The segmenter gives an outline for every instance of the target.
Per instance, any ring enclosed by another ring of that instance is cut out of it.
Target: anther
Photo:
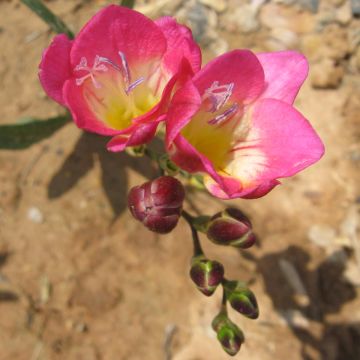
[[[234,83],[227,84],[223,85],[219,85],[219,81],[214,81],[210,87],[210,88],[206,89],[203,96],[203,100],[208,99],[209,99],[212,104],[212,108],[208,111],[212,112],[216,112],[217,111],[226,104],[232,94],[233,89],[234,87]]]
[[[237,104],[233,104],[233,105],[221,114],[216,116],[216,117],[208,121],[208,124],[213,125],[219,125],[230,118],[236,113],[239,108],[239,105]]]
[[[131,79],[130,71],[127,60],[126,59],[125,55],[123,52],[119,51],[118,53],[121,59],[122,66],[125,79],[124,80],[127,87],[129,87]]]
[[[144,81],[146,79],[143,77],[141,77],[135,81],[131,84],[129,85],[125,91],[127,95],[134,89]]]
[[[80,60],[80,62],[74,69],[74,71],[86,71],[89,73],[81,77],[76,79],[76,83],[78,86],[82,85],[85,80],[89,78],[92,80],[93,84],[96,88],[100,88],[101,84],[96,80],[94,73],[97,72],[105,72],[109,69],[103,64],[101,64],[102,61],[100,56],[96,55],[95,57],[93,66],[90,68],[87,63],[87,59],[83,56]]]

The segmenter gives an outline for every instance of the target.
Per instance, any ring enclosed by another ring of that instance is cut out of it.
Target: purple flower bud
[[[257,302],[255,296],[251,290],[247,288],[245,284],[241,282],[235,281],[227,281],[224,286],[226,297],[232,307],[237,311],[247,317],[252,319],[256,319],[259,315],[259,311]]]
[[[217,338],[225,351],[230,355],[233,356],[237,354],[242,344],[245,340],[244,335],[240,328],[236,325],[229,319],[225,313],[221,313],[213,319],[212,325],[213,329],[217,332]]]
[[[207,237],[213,242],[220,245],[229,245],[245,249],[250,247],[255,243],[256,238],[252,231],[252,226],[250,220],[239,210],[235,208],[228,208],[223,211],[216,214],[209,220],[207,231]]]
[[[192,265],[190,271],[190,276],[193,281],[197,287],[203,294],[207,296],[211,296],[215,291],[218,285],[222,282],[224,274],[224,268],[222,264],[218,262],[207,259],[202,255],[195,257],[192,261]]]
[[[137,186],[131,189],[128,196],[128,206],[134,218],[142,222],[149,230],[163,234],[167,233],[174,229],[181,214],[183,200],[185,196],[185,192],[182,184],[175,178],[168,176],[162,176],[152,181],[148,181],[140,186]]]

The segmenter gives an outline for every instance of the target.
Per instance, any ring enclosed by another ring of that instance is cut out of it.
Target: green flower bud
[[[245,249],[251,247],[255,242],[256,238],[252,230],[252,226],[250,220],[239,210],[235,208],[228,208],[223,211],[216,214],[209,221],[207,229],[207,237],[213,242],[220,245],[229,245]]]
[[[240,349],[241,345],[245,340],[244,335],[240,328],[229,319],[226,314],[221,312],[218,316],[216,316],[212,323],[213,328],[217,334],[217,338],[222,346],[225,352],[232,356],[236,355]]]
[[[245,284],[241,282],[235,281],[226,281],[224,286],[226,297],[232,307],[237,311],[247,317],[252,319],[256,319],[259,315],[259,311],[257,302],[255,296],[251,290],[247,288]]]
[[[222,264],[218,262],[207,259],[202,255],[200,255],[193,258],[190,271],[190,276],[193,281],[200,292],[207,296],[211,296],[215,291],[218,285],[222,282],[224,274],[224,268]]]

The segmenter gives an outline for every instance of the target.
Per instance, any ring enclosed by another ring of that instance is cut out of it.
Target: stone
[[[356,49],[359,45],[360,47],[360,28],[351,29],[350,27],[349,32],[349,40],[350,52],[355,52]]]
[[[315,13],[318,9],[319,5],[319,0],[273,0],[274,3],[286,5],[293,5],[297,4],[301,6],[302,8],[310,10]]]
[[[345,2],[342,6],[337,9],[335,13],[335,20],[341,24],[342,25],[347,25],[351,22],[352,18],[352,14],[351,7],[349,2]]]
[[[285,15],[283,9],[279,6],[276,4],[272,4],[270,3],[265,6],[261,9],[259,17],[262,24],[267,27],[271,29],[272,28],[287,28],[289,24],[289,21]]]
[[[299,39],[296,33],[288,29],[281,28],[271,29],[270,37],[266,42],[267,47],[269,51],[277,51],[289,49],[297,48],[299,43]]]
[[[174,14],[175,10],[180,7],[183,1],[184,0],[171,0],[173,1],[165,0],[157,0],[141,5],[135,4],[135,10],[136,10],[145,15],[151,18],[154,18],[159,16],[159,14]]]
[[[227,4],[226,0],[199,0],[199,2],[213,9],[217,12],[220,13],[224,12],[227,8]]]
[[[27,215],[28,219],[33,222],[39,224],[43,223],[44,219],[44,217],[41,211],[36,207],[30,207],[28,210]]]
[[[310,72],[310,76],[312,87],[320,89],[337,88],[340,84],[344,75],[344,70],[342,66],[335,63],[336,61],[326,58],[320,62],[313,65]]]
[[[355,16],[360,16],[360,0],[351,0],[352,15],[353,14]]]
[[[301,6],[306,9],[308,9],[315,13],[318,11],[319,5],[319,0],[300,0],[296,2]]]
[[[332,245],[334,242],[336,237],[336,233],[334,229],[331,227],[327,225],[320,225],[316,224],[312,226],[311,226],[308,232],[308,237],[311,242],[316,245],[320,247],[325,248]]]
[[[318,59],[325,58],[329,58],[338,61],[346,58],[349,53],[351,53],[351,47],[348,33],[346,29],[342,27],[338,24],[333,23],[325,27],[321,32],[305,36],[303,40],[303,50],[307,56],[309,52],[311,54],[316,56],[314,57]]]
[[[260,24],[258,20],[258,9],[250,5],[244,5],[237,8],[233,13],[228,16],[225,26],[226,30],[231,32],[250,33],[255,31],[260,28]]]
[[[360,46],[359,46],[356,51],[354,55],[353,56],[355,60],[354,62],[356,67],[359,72],[360,72]]]
[[[321,35],[316,33],[312,34],[310,34],[303,37],[302,40],[301,49],[305,56],[311,61],[317,61],[321,59],[322,55],[321,51],[319,51],[323,45],[323,40]]]
[[[216,12],[212,9],[207,7],[200,3],[196,2],[189,2],[176,13],[176,18],[180,23],[184,23],[189,26],[192,30],[194,38],[200,43],[204,46],[206,46],[213,41],[217,35],[215,29],[218,25],[218,18]]]
[[[343,59],[349,54],[350,50],[350,45],[347,30],[343,28],[336,24],[332,24],[325,29],[323,33],[324,38],[324,42],[328,49],[329,55],[332,59],[337,60]]]
[[[298,0],[273,0],[274,3],[279,4],[288,5],[292,5]]]
[[[304,34],[312,32],[314,30],[316,22],[315,23],[315,18],[311,13],[307,12],[295,7],[286,7],[280,6],[277,4],[269,3],[264,5],[261,9],[259,13],[259,20],[261,24],[271,29],[278,28],[285,28],[293,31],[298,34]]]
[[[216,56],[218,56],[228,51],[229,49],[229,45],[225,39],[218,37],[217,38],[217,39],[212,42],[209,46],[209,48],[213,53]]]
[[[345,1],[349,1],[347,0],[329,0],[329,3],[334,6],[338,7],[344,4]]]
[[[292,328],[306,329],[309,328],[309,324],[310,325],[308,320],[299,310],[295,309],[288,309],[284,310],[280,310],[281,315],[282,315],[286,322],[286,324]]]

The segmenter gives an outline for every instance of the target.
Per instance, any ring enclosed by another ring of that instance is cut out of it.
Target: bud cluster
[[[194,255],[191,260],[190,277],[200,292],[207,296],[212,296],[220,284],[223,288],[223,301],[220,313],[213,319],[212,326],[217,334],[217,338],[225,352],[232,356],[236,355],[244,341],[244,335],[240,328],[229,319],[226,310],[227,302],[238,312],[251,319],[256,319],[259,315],[258,305],[255,296],[245,284],[239,281],[230,281],[224,278],[224,267],[220,262],[208,259],[204,254],[200,242],[198,231],[205,233],[210,240],[216,244],[233,246],[243,249],[251,247],[255,241],[255,237],[250,220],[239,210],[235,208],[227,208],[211,217],[207,216],[194,217],[182,208],[185,195],[184,187],[178,180],[171,176],[162,176],[158,178],[131,189],[128,196],[128,205],[133,217],[143,223],[149,230],[163,234],[170,232],[175,228],[181,215],[189,223],[192,234],[194,249]],[[179,170],[165,157],[158,161],[162,169],[169,174],[175,174]],[[139,154],[143,149],[137,149]]]
[[[128,206],[134,218],[140,221],[150,230],[159,233],[164,234],[173,230],[177,224],[181,213],[183,200],[185,196],[185,192],[182,184],[176,179],[169,176],[163,176],[151,181],[149,181],[140,186],[137,186],[131,189],[128,196]]]

